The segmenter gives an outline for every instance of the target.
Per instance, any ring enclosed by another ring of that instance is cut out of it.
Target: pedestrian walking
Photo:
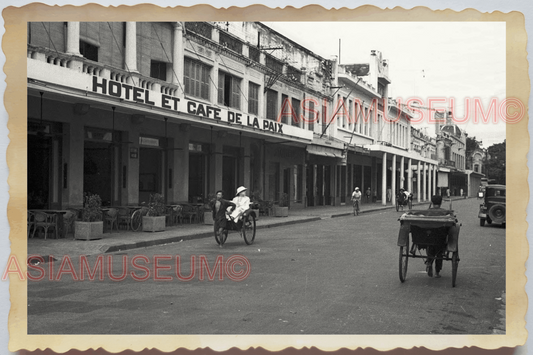
[[[366,194],[366,201],[369,202],[370,202],[371,195],[371,191],[370,187],[368,187],[365,194]]]
[[[390,202],[391,200],[392,195],[392,191],[390,186],[388,186],[387,189],[387,202]]]
[[[355,188],[352,194],[351,198],[353,206],[353,214],[354,216],[359,215],[360,208],[360,204],[362,195],[358,187],[355,187]]]

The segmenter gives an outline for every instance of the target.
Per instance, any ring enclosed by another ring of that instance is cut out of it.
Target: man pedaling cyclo
[[[213,218],[215,222],[217,235],[220,235],[224,230],[228,228],[228,223],[235,223],[239,225],[242,219],[242,215],[250,208],[250,198],[246,194],[247,188],[242,186],[237,189],[236,195],[231,202],[222,198],[222,191],[217,191],[217,198],[213,210]]]

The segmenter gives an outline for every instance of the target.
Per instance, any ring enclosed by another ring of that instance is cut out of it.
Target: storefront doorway
[[[315,204],[315,196],[314,198],[315,190],[315,185],[316,179],[315,172],[316,174],[315,165],[313,164],[307,164],[306,167],[306,190],[307,206],[314,206]]]
[[[202,201],[205,196],[205,191],[206,161],[206,156],[200,152],[190,153],[189,158],[189,202],[198,202]]]
[[[237,187],[236,175],[237,163],[236,158],[232,156],[223,156],[223,165],[222,186],[224,193],[228,198],[232,198],[235,194]]]
[[[108,206],[112,204],[113,198],[112,192],[113,182],[112,176],[113,156],[113,147],[110,143],[89,141],[85,141],[84,148],[84,167],[83,180],[84,193],[97,194],[100,196],[103,206]]]
[[[52,137],[43,137],[35,135],[28,135],[27,164],[27,192],[28,196],[27,209],[45,209],[50,208],[50,204],[51,198],[50,193],[51,189],[50,184],[52,148]]]
[[[141,147],[139,155],[139,202],[149,202],[151,194],[157,193],[162,194],[162,185],[164,187],[162,162],[163,160],[163,150],[156,148]]]

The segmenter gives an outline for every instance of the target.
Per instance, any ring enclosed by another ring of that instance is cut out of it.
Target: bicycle
[[[147,215],[148,211],[148,208],[144,206],[140,207],[142,208],[137,209],[132,213],[131,220],[131,230],[135,232],[140,230],[142,226],[142,217]]]
[[[354,216],[359,215],[360,210],[359,203],[361,201],[357,200],[353,200],[353,214]]]

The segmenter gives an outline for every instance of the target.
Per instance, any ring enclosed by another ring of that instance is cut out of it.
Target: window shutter
[[[237,109],[240,109],[240,80],[239,80],[234,77],[232,77],[232,97],[230,105],[231,106]]]
[[[221,72],[219,72],[218,75],[218,103],[222,105],[224,104],[224,84],[225,74]]]

